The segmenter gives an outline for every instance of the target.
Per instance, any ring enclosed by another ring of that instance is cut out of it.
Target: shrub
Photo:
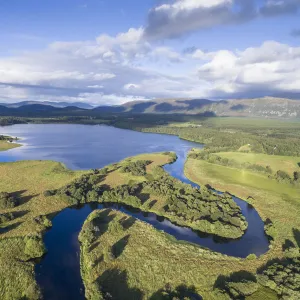
[[[11,213],[8,213],[4,214],[0,214],[0,225],[4,223],[8,222],[14,219],[14,215]]]
[[[127,165],[121,168],[121,171],[125,173],[130,173],[134,176],[145,176],[146,174],[146,166],[152,163],[152,161],[146,160],[139,160],[137,161],[128,163]]]
[[[300,299],[300,258],[295,258],[293,259],[288,259],[279,261],[275,261],[264,268],[259,276],[259,282],[263,285],[270,288],[275,291],[283,299]]]
[[[24,253],[31,259],[42,257],[46,252],[46,249],[41,236],[37,235],[38,236],[29,236],[25,238],[25,248]]]
[[[256,276],[251,273],[244,271],[241,271],[234,273],[227,277],[220,275],[215,283],[214,288],[220,292],[220,293],[228,295],[232,299],[243,299],[248,296],[252,295],[254,293],[258,290],[258,286]]]
[[[18,205],[18,201],[15,197],[8,193],[4,192],[0,192],[0,209],[7,209],[12,208]]]
[[[257,259],[257,256],[256,255],[252,253],[253,254],[249,254],[246,259],[249,260],[253,260]]]
[[[50,219],[46,216],[45,215],[41,215],[36,217],[35,216],[34,220],[36,223],[40,225],[46,227],[44,228],[48,228],[52,227],[52,223]]]

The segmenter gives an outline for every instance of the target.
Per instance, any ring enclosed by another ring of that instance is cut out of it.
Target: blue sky
[[[98,105],[117,104],[132,100],[171,97],[204,98],[218,99],[275,96],[300,98],[300,0],[142,0],[43,0],[0,0],[0,102],[11,102],[29,100],[72,101],[83,101]]]

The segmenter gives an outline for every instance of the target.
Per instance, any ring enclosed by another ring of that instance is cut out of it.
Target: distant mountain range
[[[71,102],[73,103],[65,102],[61,102],[41,101],[21,101],[23,102],[11,103],[12,104],[4,103],[0,103],[1,106],[4,106],[10,108],[18,108],[23,106],[32,105],[45,105],[54,107],[59,108],[63,108],[71,106],[80,108],[85,109],[91,109],[95,107],[91,105],[86,103],[80,102]]]
[[[238,99],[217,101],[213,101],[205,99],[166,99],[146,101],[139,101],[129,102],[119,106],[101,106],[93,108],[91,105],[82,103],[55,103],[56,106],[49,104],[53,102],[21,102],[16,104],[4,105],[0,106],[0,116],[81,116],[96,116],[102,114],[121,114],[125,113],[130,114],[179,114],[194,115],[199,114],[207,116],[221,116],[244,117],[286,118],[300,118],[300,101],[281,98],[264,97],[266,98],[246,99]]]

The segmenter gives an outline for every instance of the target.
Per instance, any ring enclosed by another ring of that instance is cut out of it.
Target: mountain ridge
[[[121,105],[111,106],[100,106],[92,108],[82,108],[72,105],[61,107],[55,107],[48,104],[39,103],[27,104],[26,101],[24,105],[16,107],[10,107],[0,104],[0,116],[19,116],[48,115],[55,116],[57,115],[76,116],[80,115],[85,116],[94,116],[106,114],[149,114],[166,115],[170,114],[193,115],[215,116],[224,117],[252,117],[275,118],[300,118],[300,101],[283,98],[263,97],[265,98],[245,99],[235,99],[215,101],[204,99],[186,99],[182,98],[174,99],[158,99],[146,101],[133,101],[125,103]]]

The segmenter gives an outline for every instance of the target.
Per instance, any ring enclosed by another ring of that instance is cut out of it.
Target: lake
[[[128,157],[143,153],[169,151],[175,151],[178,157],[176,163],[165,166],[165,170],[175,177],[186,183],[190,184],[197,188],[198,186],[186,178],[183,171],[186,157],[189,150],[194,147],[201,148],[201,144],[182,140],[175,136],[136,132],[107,126],[69,125],[56,124],[50,125],[23,124],[0,128],[0,134],[5,134],[20,137],[24,146],[0,153],[0,161],[5,162],[20,160],[53,160],[62,162],[71,169],[85,169],[100,168]],[[44,239],[48,253],[36,267],[37,280],[42,288],[45,299],[84,299],[84,288],[80,276],[78,235],[83,223],[92,210],[104,207],[99,204],[91,204],[78,208],[68,208],[57,215],[53,220],[53,228],[46,233]],[[152,213],[147,214],[127,207],[113,205],[109,206],[118,209],[136,218],[151,224],[156,228],[172,235],[178,239],[187,241],[223,254],[239,257],[247,257],[251,252],[259,256],[268,251],[269,244],[264,232],[264,225],[256,210],[240,199],[233,197],[234,201],[239,205],[248,222],[248,228],[242,238],[235,240],[223,240],[172,224],[171,222]]]

